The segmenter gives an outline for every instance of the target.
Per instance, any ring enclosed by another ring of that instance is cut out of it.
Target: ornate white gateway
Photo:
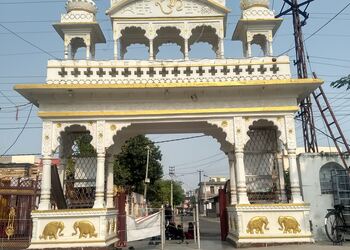
[[[309,226],[309,205],[303,203],[296,161],[296,140],[294,115],[298,108],[298,102],[307,96],[323,82],[317,79],[292,79],[288,56],[274,57],[272,49],[273,37],[282,20],[275,19],[267,0],[241,0],[242,15],[232,38],[243,42],[244,59],[224,59],[224,40],[228,10],[225,6],[225,0],[111,0],[111,8],[106,12],[112,18],[114,42],[114,61],[94,61],[95,44],[106,41],[96,20],[96,8],[93,0],[68,0],[67,13],[62,15],[61,22],[54,25],[65,43],[65,60],[50,60],[48,64],[47,84],[18,85],[14,88],[25,97],[39,107],[39,116],[43,119],[42,150],[44,162],[40,206],[32,215],[34,224],[31,248],[49,248],[79,246],[106,246],[117,241],[115,225],[116,214],[113,210],[113,158],[127,139],[138,134],[165,133],[203,133],[216,139],[221,145],[221,149],[227,154],[230,165],[229,239],[239,246],[252,243],[313,242]],[[198,42],[210,43],[217,56],[215,60],[191,60],[188,53],[192,45]],[[157,60],[159,46],[170,41],[181,46],[184,60]],[[149,48],[149,61],[123,59],[128,46],[139,42]],[[252,44],[260,45],[264,53],[264,57],[252,57]],[[86,48],[86,60],[75,60],[76,50],[81,47]],[[57,170],[51,167],[51,158],[58,153],[61,160]],[[59,183],[51,183],[51,176],[58,176]],[[285,154],[289,163],[283,162]]]

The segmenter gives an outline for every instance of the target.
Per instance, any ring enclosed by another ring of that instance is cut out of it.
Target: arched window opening
[[[71,59],[76,60],[85,60],[86,58],[86,45],[83,39],[78,37],[76,38],[71,39],[70,45],[71,53]]]
[[[124,59],[127,60],[148,60],[149,58],[149,47],[143,44],[133,44],[129,46],[128,46],[124,55]]]
[[[246,175],[247,192],[250,203],[271,203],[283,201],[285,199],[283,193],[285,194],[282,189],[280,180],[284,177],[280,175],[280,164],[278,160],[278,155],[280,151],[278,148],[278,140],[279,134],[276,126],[272,123],[265,120],[260,120],[249,127],[248,135],[250,139],[247,143],[244,149],[244,160]]]
[[[167,44],[163,44],[159,47],[158,48],[156,52],[156,58],[159,59],[163,60],[170,59],[183,59],[183,53],[180,46],[178,44],[172,43],[165,43]]]
[[[339,164],[334,162],[330,162],[328,163],[327,163],[320,168],[319,175],[320,180],[321,194],[331,194],[333,193],[332,184],[332,171],[337,170],[344,170],[344,168]]]
[[[97,156],[95,148],[91,145],[92,137],[86,129],[80,126],[71,126],[64,131],[61,135],[63,146],[63,151],[61,155],[65,163],[65,171],[63,183],[65,200],[66,207],[70,209],[81,208],[92,208],[95,200],[96,182],[96,176]]]
[[[199,26],[193,29],[190,37],[188,42],[191,49],[196,49],[199,44],[199,51],[201,51],[197,54],[200,55],[199,58],[217,58],[219,53],[219,38],[217,34],[216,33],[216,29],[210,26],[208,26],[202,25],[204,26]],[[210,46],[203,46],[203,44],[207,44]]]
[[[215,59],[217,55],[216,54],[211,44],[207,42],[199,42],[194,44],[190,47],[189,56],[190,54],[190,58],[203,59]]]
[[[145,35],[146,31],[142,29],[139,27],[128,27],[121,31],[122,37],[119,39],[120,43],[120,52],[121,59],[148,59],[149,57],[149,41]]]
[[[184,39],[180,36],[180,32],[181,32],[178,28],[174,27],[161,27],[157,32],[157,36],[154,40],[154,44],[153,48],[154,50],[154,54],[157,59],[183,59],[184,57]]]
[[[253,36],[253,40],[251,42],[252,53],[252,57],[261,57],[262,55],[265,56],[268,54],[267,51],[267,41],[266,36],[261,34],[258,34]]]

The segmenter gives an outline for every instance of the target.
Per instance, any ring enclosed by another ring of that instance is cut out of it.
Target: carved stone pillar
[[[67,43],[65,43],[64,46],[64,59],[67,60],[72,58],[71,51],[70,47],[71,45]]]
[[[104,197],[105,183],[104,179],[105,173],[105,154],[100,152],[100,153],[97,154],[97,161],[96,180],[96,187],[95,200],[93,208],[103,208],[104,206]]]
[[[114,42],[114,59],[117,60],[118,60],[118,49],[119,51],[118,45],[119,39],[115,39]]]
[[[91,59],[91,55],[90,50],[91,49],[90,45],[87,45],[86,48],[86,59],[89,60]]]
[[[43,165],[42,175],[41,186],[41,194],[39,206],[38,210],[50,210],[51,208],[50,200],[51,190],[51,156],[47,155],[44,155],[42,159]]]
[[[250,204],[247,194],[246,179],[245,169],[244,162],[244,154],[243,147],[241,148],[237,148],[236,146],[235,151],[235,157],[236,169],[237,177],[236,175],[237,183],[238,203],[239,204]]]
[[[247,42],[247,48],[246,57],[248,57],[248,58],[252,57],[252,47],[250,42]]]
[[[149,39],[149,60],[152,61],[154,60],[154,50],[153,39]]]
[[[184,40],[184,58],[185,60],[189,60],[189,51],[188,40],[186,37]]]
[[[287,150],[288,154],[289,170],[290,180],[292,199],[292,203],[302,203],[303,201],[301,194],[301,190],[300,185],[299,176],[296,158],[296,140],[295,127],[295,123],[293,115],[289,115],[285,117],[285,126],[287,142]]]
[[[236,176],[235,161],[235,157],[233,153],[229,153],[228,156],[229,160],[229,164],[230,184],[230,195],[231,199],[230,204],[233,205],[237,204],[237,195],[236,180]]]
[[[107,206],[105,207],[109,208],[113,208],[114,207],[113,198],[113,189],[114,185],[113,180],[114,182],[113,173],[114,162],[114,158],[115,157],[111,156],[108,161],[107,166],[108,171],[107,176],[107,195],[106,200]]]
[[[300,184],[298,171],[296,159],[296,149],[288,149],[289,170],[291,189],[292,199],[292,203],[302,203],[303,201],[301,194]]]
[[[219,59],[224,59],[224,38],[219,38]]]

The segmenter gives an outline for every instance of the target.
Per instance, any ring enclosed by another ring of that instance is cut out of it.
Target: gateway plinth
[[[31,248],[42,246],[46,248],[66,247],[74,241],[75,246],[106,246],[118,240],[113,228],[116,215],[113,203],[113,162],[125,141],[138,134],[201,133],[210,136],[220,143],[221,149],[227,155],[230,168],[230,203],[228,208],[229,226],[229,239],[239,246],[255,243],[286,243],[313,242],[309,224],[309,206],[303,202],[296,160],[296,136],[294,116],[298,109],[298,103],[323,83],[318,79],[293,79],[290,70],[290,59],[286,56],[273,57],[273,37],[282,20],[274,18],[267,0],[241,0],[242,14],[232,39],[242,41],[244,58],[228,59],[224,57],[224,42],[228,10],[224,0],[179,0],[175,1],[141,0],[111,1],[111,7],[107,12],[113,24],[114,60],[94,61],[95,44],[105,42],[104,37],[95,18],[96,8],[92,0],[78,1],[67,1],[67,12],[55,27],[64,40],[64,60],[50,60],[47,66],[47,84],[16,85],[15,89],[39,108],[39,115],[43,120],[42,144],[43,168],[40,206],[32,215],[34,228]],[[183,55],[180,60],[161,60],[157,58],[160,46],[170,42],[178,44]],[[189,55],[192,45],[199,42],[209,43],[215,53],[215,59],[192,59]],[[148,60],[125,60],[127,49],[131,44],[144,44],[148,49]],[[254,57],[252,47],[255,43],[260,46],[264,56]],[[51,160],[54,154],[59,154],[60,165],[51,169]],[[76,54],[78,48],[86,50],[86,58],[77,61]],[[81,148],[81,142],[88,146]]]

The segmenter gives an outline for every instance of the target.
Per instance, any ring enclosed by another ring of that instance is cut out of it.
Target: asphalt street
[[[201,250],[223,250],[234,249],[231,243],[225,242],[220,241],[220,224],[219,220],[215,218],[211,218],[201,217],[200,220],[201,242]],[[273,246],[263,247],[243,248],[246,250],[258,250],[262,249],[275,250],[331,250],[341,250],[343,249],[350,250],[350,241],[346,241],[342,246],[333,246],[331,242],[319,242],[315,244],[289,245]],[[197,244],[193,241],[186,241],[182,243],[178,240],[172,240],[170,241],[166,241],[165,248],[167,250],[189,250],[198,249]],[[161,245],[155,245],[149,240],[143,240],[135,242],[129,244],[130,249],[141,250],[159,250]],[[186,232],[186,226],[188,222],[192,218],[184,218],[184,228]]]

